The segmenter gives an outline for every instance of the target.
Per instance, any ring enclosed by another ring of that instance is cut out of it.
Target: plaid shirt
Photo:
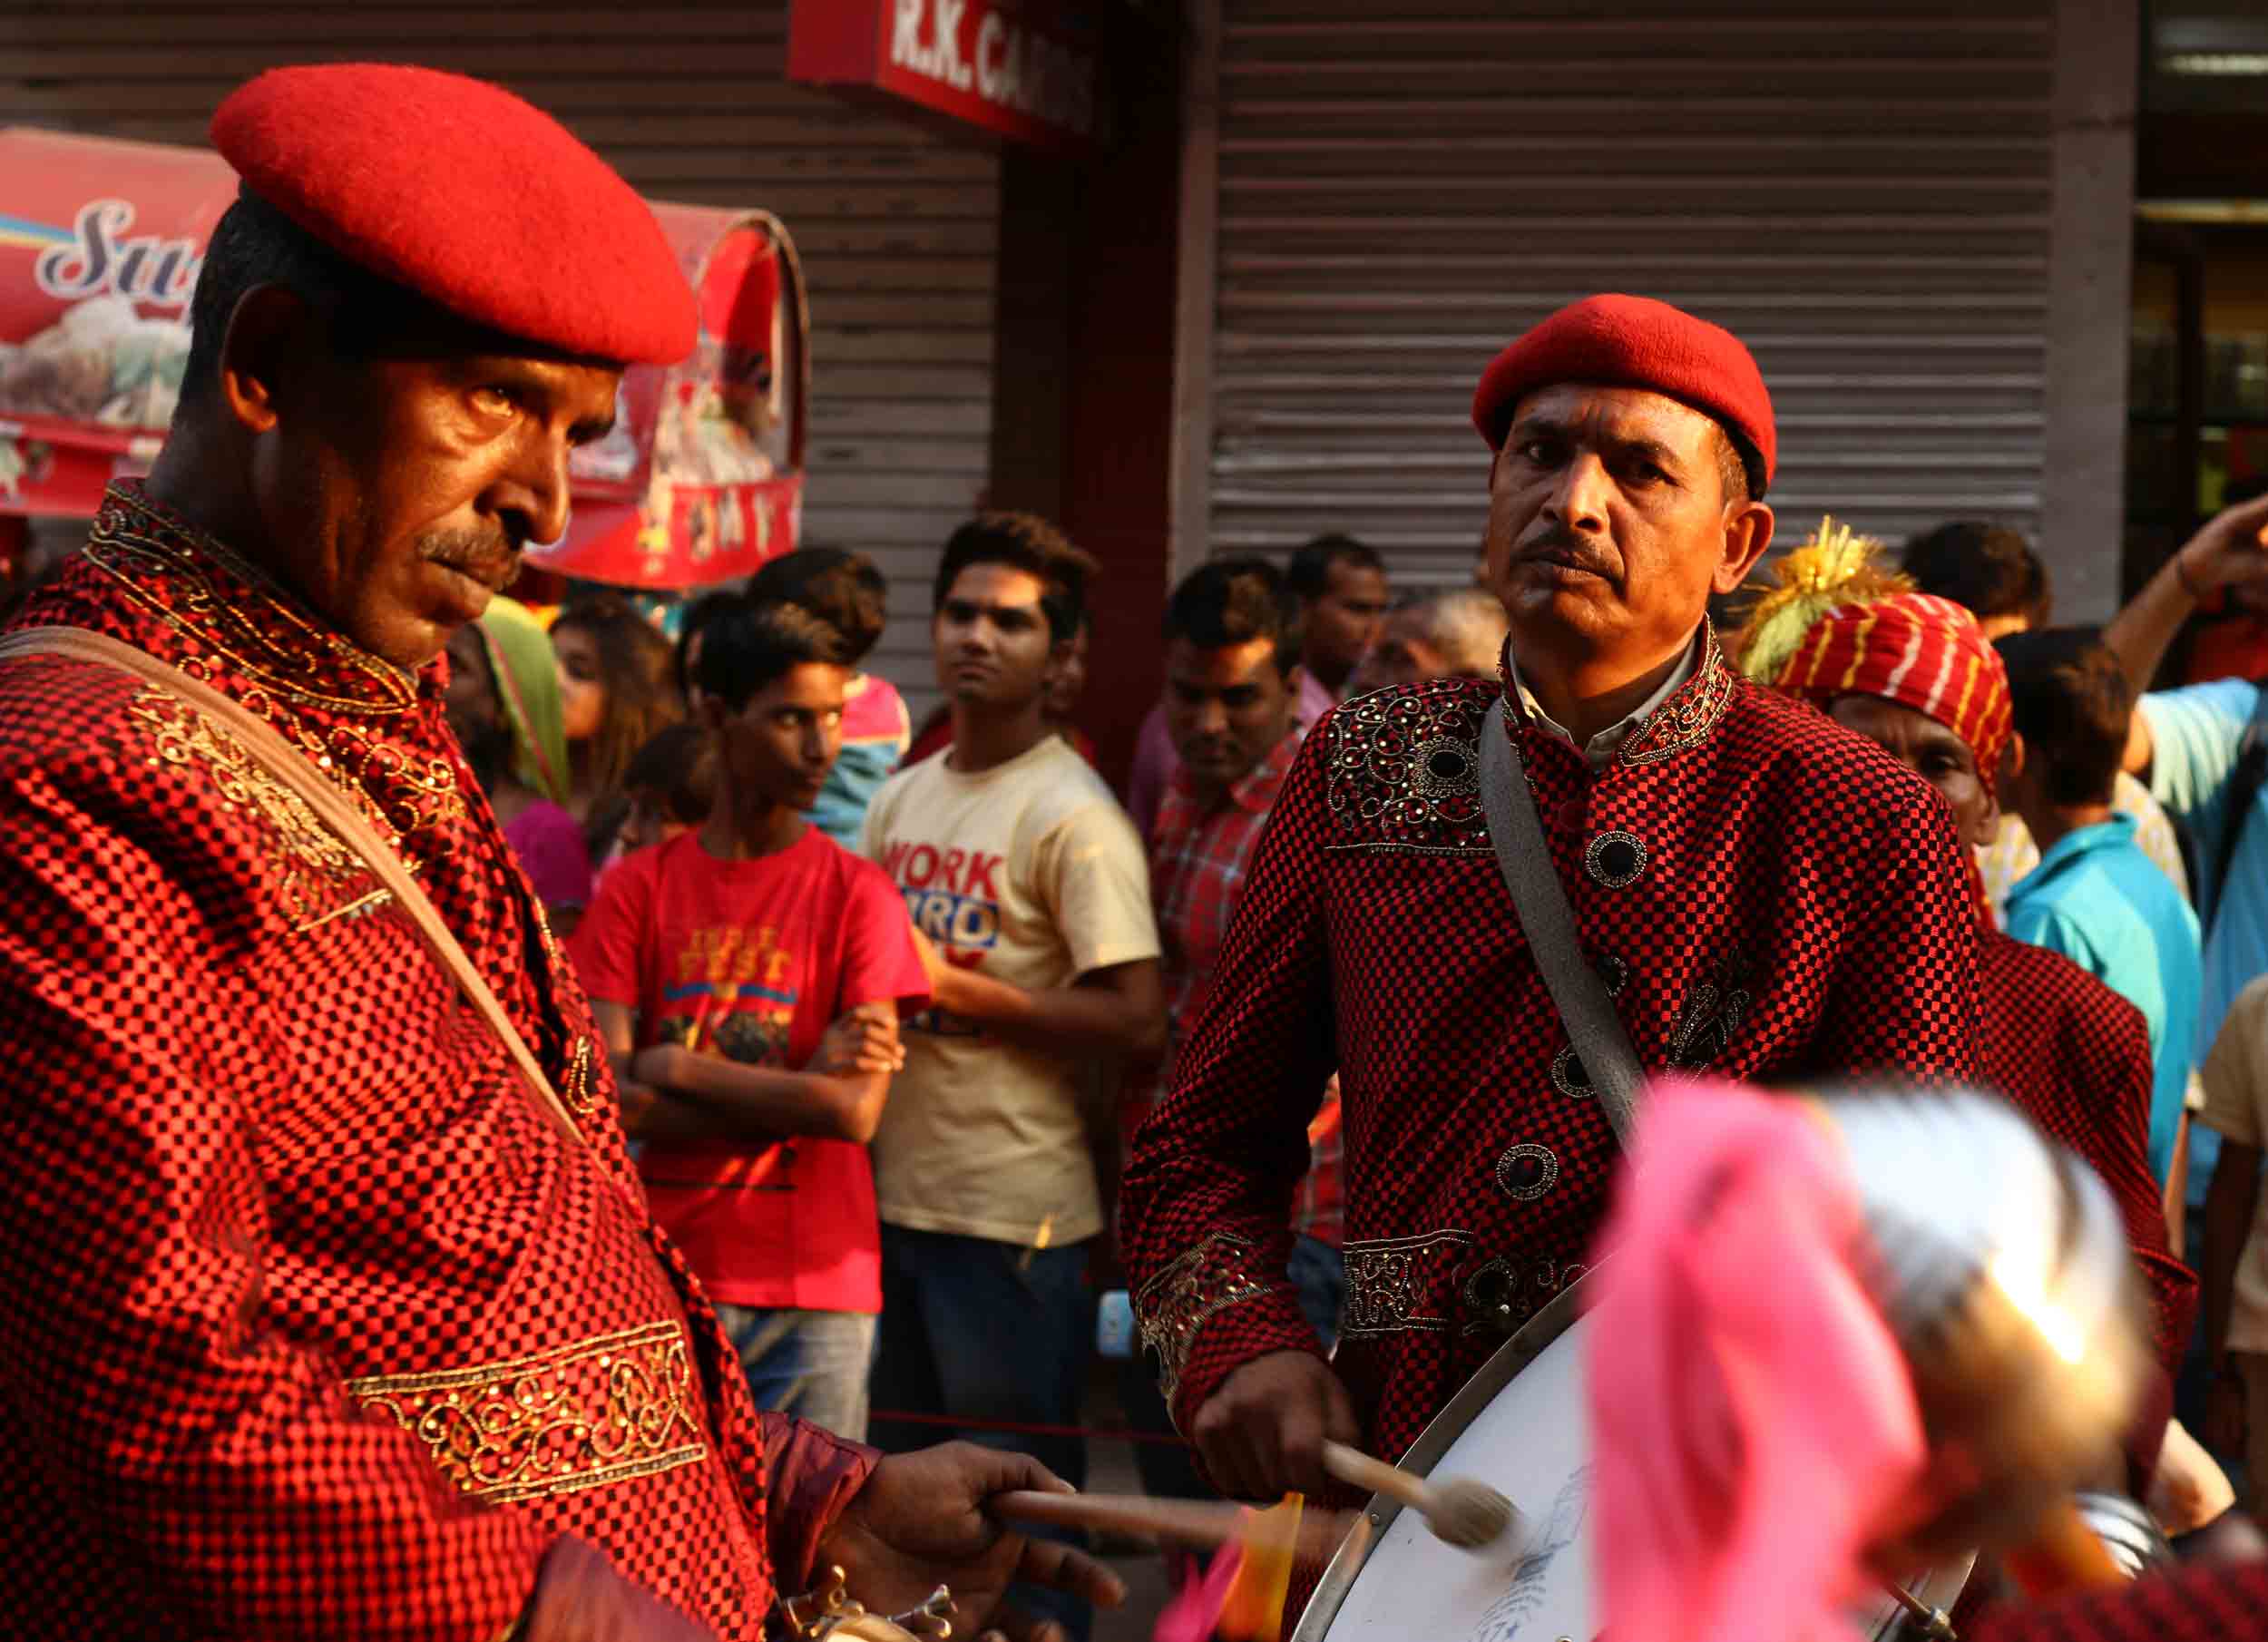
[[[1176,765],[1157,816],[1150,845],[1150,879],[1163,953],[1162,967],[1168,1006],[1168,1050],[1154,1078],[1129,1080],[1122,1106],[1123,1135],[1130,1148],[1132,1135],[1169,1082],[1180,1043],[1201,1005],[1234,914],[1248,863],[1305,733],[1296,723],[1268,755],[1210,808],[1203,806],[1185,767]]]

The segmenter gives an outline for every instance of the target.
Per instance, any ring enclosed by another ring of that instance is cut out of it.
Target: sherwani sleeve
[[[133,1594],[187,1635],[373,1638],[497,1637],[527,1603],[550,1538],[518,1513],[477,1506],[447,1486],[410,1433],[353,1411],[332,1366],[281,1334],[262,1310],[270,1214],[245,1091],[216,1075],[206,1048],[233,1030],[230,973],[200,928],[219,863],[197,851],[192,822],[65,791],[34,766],[0,777],[0,1383],[35,1411],[16,1425],[30,1449],[13,1457],[107,1530],[149,1587]]]
[[[1974,872],[1948,806],[1917,780],[1905,802],[1885,804],[1872,840],[1856,853],[1849,916],[1824,1018],[1815,1045],[1818,1072],[1862,1078],[1875,1074],[1938,1084],[1974,1080],[1979,1072],[1979,892]]]
[[[1165,1399],[1181,1430],[1237,1366],[1279,1350],[1322,1351],[1286,1277],[1293,1196],[1310,1162],[1307,1128],[1335,1061],[1333,995],[1322,894],[1323,853],[1329,825],[1323,792],[1322,735],[1311,734],[1291,768],[1257,849],[1212,982],[1177,1062],[1170,1090],[1137,1133],[1121,1192],[1129,1273],[1144,1345],[1157,1355]]]
[[[811,1587],[819,1542],[869,1477],[880,1457],[878,1450],[841,1439],[809,1422],[768,1410],[760,1415],[765,1471],[765,1506],[769,1551],[778,1594],[790,1598]]]

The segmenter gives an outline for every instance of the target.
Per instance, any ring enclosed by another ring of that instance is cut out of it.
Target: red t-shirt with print
[[[719,861],[702,847],[698,828],[628,857],[608,875],[570,945],[589,995],[637,1011],[639,1048],[667,1041],[748,1064],[801,1070],[816,1051],[827,1025],[848,1010],[868,1002],[927,999],[927,980],[898,888],[879,868],[839,847],[815,826],[791,847],[759,860]],[[865,1147],[839,1140],[795,1136],[766,1147],[729,1139],[647,1146],[639,1160],[655,1218],[681,1247],[716,1300],[743,1305],[875,1313],[880,1304],[878,1232],[872,1171]]]

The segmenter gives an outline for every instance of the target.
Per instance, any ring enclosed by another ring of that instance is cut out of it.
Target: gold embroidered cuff
[[[466,1493],[497,1503],[570,1492],[659,1473],[707,1457],[684,1331],[675,1321],[662,1321],[568,1344],[529,1357],[464,1368],[350,1380],[344,1389],[367,1411],[385,1414],[421,1441],[445,1479]]]
[[[1234,1305],[1263,1296],[1268,1286],[1255,1271],[1256,1246],[1250,1240],[1227,1232],[1213,1231],[1144,1285],[1135,1301],[1143,1347],[1158,1354],[1160,1389],[1168,1409],[1172,1409],[1182,1373],[1199,1330],[1214,1316]]]

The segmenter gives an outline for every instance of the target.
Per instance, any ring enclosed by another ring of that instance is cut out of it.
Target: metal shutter
[[[1779,542],[1792,545],[1827,511],[1892,541],[1950,515],[1984,515],[2037,533],[2040,504],[2049,235],[2054,0],[1923,0],[1892,8],[1834,0],[1634,0],[1611,9],[1544,0],[1437,0],[1385,8],[1370,0],[1221,0],[1209,550],[1281,552],[1323,529],[1348,529],[1387,552],[1404,583],[1464,582],[1485,523],[1485,454],[1466,417],[1481,367],[1511,337],[1569,298],[1606,288],[1659,296],[1725,324],[1750,343],[1772,387],[1780,424]]]
[[[196,5],[176,0],[76,0],[69,6],[0,2],[0,122],[181,143],[201,143],[209,113],[232,85],[265,68],[298,61],[407,60],[502,81],[560,117],[652,198],[767,208],[786,220],[802,253],[812,293],[815,401],[806,539],[871,552],[892,580],[894,621],[873,665],[906,692],[917,718],[935,696],[927,635],[928,583],[937,548],[984,487],[989,465],[994,276],[1000,191],[998,154],[975,143],[953,143],[888,112],[855,108],[785,81],[785,0],[573,9],[509,0],[476,11],[406,4]]]

